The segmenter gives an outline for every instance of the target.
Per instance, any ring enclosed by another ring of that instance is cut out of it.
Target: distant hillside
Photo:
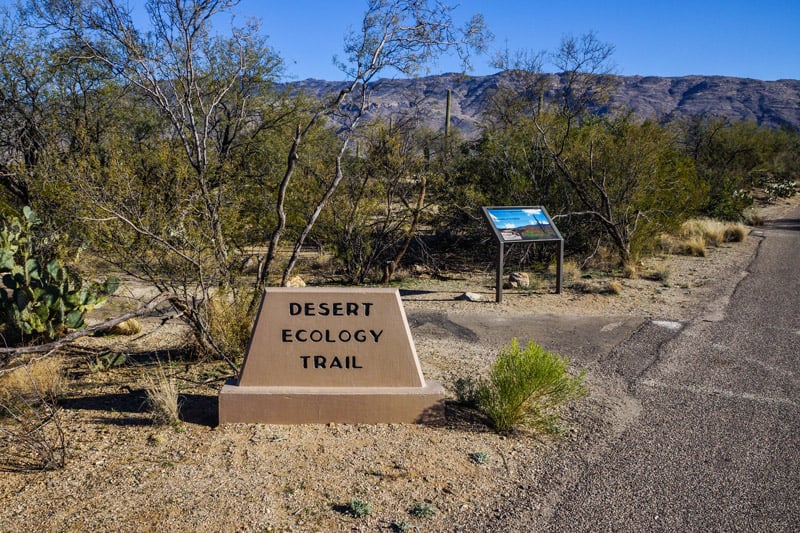
[[[759,124],[771,127],[789,126],[800,129],[800,80],[763,81],[751,79],[714,76],[654,77],[619,76],[617,90],[611,102],[611,108],[622,106],[633,111],[636,115],[662,121],[691,115],[708,114],[736,120],[754,120]],[[502,72],[494,75],[477,77],[454,74],[446,74],[410,80],[379,80],[372,95],[369,114],[386,117],[415,116],[432,128],[441,129],[444,122],[446,93],[449,88],[452,92],[451,124],[468,137],[476,136],[481,115],[485,109],[488,98],[499,85],[510,83],[508,73]],[[293,83],[296,88],[321,97],[342,87],[342,83],[309,79]]]

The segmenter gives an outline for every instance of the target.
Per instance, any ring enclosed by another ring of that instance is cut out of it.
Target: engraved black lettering
[[[315,316],[315,307],[313,303],[308,302],[304,304],[304,312],[305,316]]]
[[[383,330],[377,331],[377,332],[374,330],[370,330],[370,334],[371,334],[373,338],[375,343],[379,342],[379,339],[383,332]]]
[[[374,303],[368,302],[370,303],[367,302],[363,303],[362,304],[362,305],[364,309],[364,316],[369,316],[370,314],[370,309],[373,304]]]
[[[330,311],[329,304],[325,302],[323,302],[318,304],[318,314],[321,316],[326,316],[330,314]]]
[[[292,331],[289,329],[282,329],[281,332],[281,338],[282,342],[287,343],[293,342],[292,339]]]
[[[302,308],[301,304],[292,302],[293,303],[289,303],[289,311],[291,316],[295,316],[300,314],[302,312]]]
[[[326,367],[326,359],[325,357],[320,355],[316,355],[315,357],[314,355],[314,368],[321,368],[325,369]]]
[[[323,335],[322,331],[318,330],[312,330],[309,335],[310,340],[313,342],[321,342],[323,339]]]
[[[308,339],[306,335],[307,331],[303,329],[302,329],[295,331],[295,339],[299,342],[307,342]]]
[[[329,368],[342,368],[342,364],[338,356],[334,356],[329,366]]]
[[[357,330],[353,332],[353,337],[356,342],[362,343],[366,341],[366,331],[364,330]]]
[[[308,368],[308,360],[309,360],[311,356],[307,356],[307,355],[305,356],[300,356],[300,357],[303,362],[303,368],[306,369]]]
[[[359,307],[358,303],[351,302],[347,302],[346,305],[346,315],[349,316],[358,316],[358,313]]]

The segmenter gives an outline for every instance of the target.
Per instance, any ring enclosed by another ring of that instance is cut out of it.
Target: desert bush
[[[745,212],[744,216],[746,224],[750,226],[763,226],[765,221],[764,217],[760,213],[753,209],[750,209]]]
[[[428,518],[434,516],[437,512],[436,507],[431,504],[427,502],[417,502],[408,511],[410,515],[416,518]]]
[[[573,376],[568,373],[569,362],[567,358],[545,350],[539,345],[531,341],[524,349],[520,347],[517,339],[513,339],[510,344],[502,348],[480,390],[479,407],[489,416],[497,432],[507,432],[516,426],[527,426],[539,429],[549,430],[557,418],[556,408],[569,401],[583,396],[588,392],[583,383],[585,372]]]
[[[580,280],[582,276],[582,271],[579,265],[573,260],[568,260],[563,262],[562,267],[562,280],[565,285],[571,284]],[[554,280],[557,275],[557,263],[551,263],[548,267],[548,273]],[[550,280],[548,283],[552,283]]]
[[[655,265],[649,269],[644,277],[653,281],[657,281],[661,282],[666,285],[669,281],[669,279],[671,272],[669,265],[666,263],[662,263]]]
[[[731,223],[726,226],[724,232],[724,238],[725,242],[741,242],[745,239],[747,232],[745,226],[741,223]]]
[[[481,465],[486,463],[491,459],[488,453],[481,451],[476,452],[470,452],[468,455],[470,459],[473,463]]]
[[[355,518],[362,518],[371,514],[372,510],[369,502],[356,498],[351,498],[347,505],[344,507],[345,512]]]
[[[622,293],[623,289],[623,285],[617,280],[609,280],[606,284],[606,292],[613,295],[618,295]]]
[[[175,379],[167,375],[163,367],[160,363],[156,369],[155,375],[148,374],[145,378],[145,385],[146,401],[153,423],[157,425],[170,425],[176,428],[180,423],[180,405],[178,399],[178,394],[177,385]]]
[[[254,317],[246,305],[243,305],[234,298],[223,292],[219,292],[213,295],[205,309],[206,318],[209,331],[219,350],[226,354],[230,360],[240,360],[247,348],[253,325]]]
[[[4,369],[0,375],[0,400],[6,404],[16,399],[21,399],[29,403],[42,398],[57,398],[64,389],[63,362],[59,357],[48,357],[19,367]]]
[[[480,395],[481,385],[480,381],[470,377],[456,379],[453,385],[454,392],[457,402],[467,406],[474,407],[478,405]]]
[[[102,332],[102,335],[115,335],[128,336],[135,335],[141,332],[142,328],[141,323],[137,318],[131,318],[112,327]]]
[[[44,363],[20,367],[2,375],[2,394],[0,398],[0,456],[0,462],[5,468],[24,471],[31,470],[49,470],[63,468],[65,464],[67,447],[56,404],[56,397],[61,385],[61,367]]]
[[[726,224],[716,220],[701,218],[703,219],[692,219],[684,223],[680,230],[679,235],[685,239],[702,238],[706,245],[713,246],[717,246],[725,241],[725,230]]]

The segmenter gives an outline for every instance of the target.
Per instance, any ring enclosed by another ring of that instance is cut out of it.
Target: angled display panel
[[[544,208],[540,206],[527,206],[523,207],[482,207],[486,217],[499,240],[506,243],[515,242],[560,241],[561,236]]]

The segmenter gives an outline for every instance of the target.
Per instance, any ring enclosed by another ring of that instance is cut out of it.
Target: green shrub
[[[0,320],[6,327],[5,337],[13,344],[23,343],[27,339],[34,342],[41,338],[52,340],[63,334],[66,329],[82,329],[85,325],[84,318],[87,312],[104,301],[106,296],[116,291],[119,283],[116,278],[110,278],[104,284],[94,283],[85,284],[75,272],[63,265],[61,261],[44,250],[46,246],[39,248],[39,237],[35,233],[35,229],[40,223],[38,216],[28,207],[24,207],[22,218],[13,217],[3,220],[3,226],[0,230],[0,275],[2,279],[0,290]]]
[[[352,498],[348,503],[346,507],[346,512],[352,516],[356,518],[362,518],[371,514],[372,511],[370,503],[360,499]]]
[[[585,370],[576,376],[571,376],[568,372],[568,359],[543,349],[540,345],[530,341],[524,349],[520,347],[516,338],[508,345],[503,347],[491,369],[489,376],[482,384],[480,393],[479,406],[488,416],[498,432],[506,432],[517,426],[527,426],[543,429],[551,428],[556,417],[556,409],[566,402],[583,396],[588,392],[583,383]]]
[[[409,514],[416,518],[428,518],[433,516],[437,513],[437,509],[431,504],[427,502],[416,502],[409,510]]]

